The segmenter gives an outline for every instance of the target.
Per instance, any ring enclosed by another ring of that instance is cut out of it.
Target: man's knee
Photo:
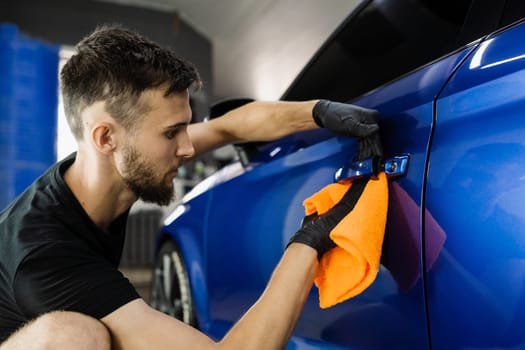
[[[13,335],[12,339],[8,339],[7,343],[12,342],[13,346],[4,349],[33,349],[37,350],[44,349],[92,349],[109,350],[111,346],[110,336],[108,331],[104,325],[99,321],[89,316],[74,312],[58,311],[45,314],[34,320],[29,323]]]

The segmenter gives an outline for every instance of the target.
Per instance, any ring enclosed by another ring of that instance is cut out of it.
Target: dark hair
[[[153,88],[165,88],[165,96],[184,91],[190,87],[199,88],[202,82],[195,67],[174,54],[171,50],[162,47],[139,34],[118,26],[104,26],[98,28],[92,33],[80,41],[76,47],[76,53],[70,58],[61,71],[61,89],[63,97],[65,114],[72,132],[78,140],[82,139],[83,127],[81,116],[83,109],[98,101],[106,101],[105,110],[128,131],[132,131],[143,114],[149,110],[150,106],[140,100],[143,91]]]

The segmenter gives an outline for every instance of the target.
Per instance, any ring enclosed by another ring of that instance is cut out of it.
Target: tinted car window
[[[506,0],[503,14],[500,25],[502,27],[513,23],[525,17],[525,2],[522,0]]]
[[[340,101],[348,101],[438,58],[496,29],[500,17],[504,1],[456,0],[374,0],[365,3],[356,10],[324,46],[282,97],[286,100],[324,98]],[[488,11],[486,6],[491,3],[498,11]],[[480,15],[482,7],[484,19],[480,21]]]

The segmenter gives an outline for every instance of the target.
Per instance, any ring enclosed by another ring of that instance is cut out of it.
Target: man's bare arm
[[[256,141],[271,141],[296,132],[313,129],[318,127],[312,116],[312,109],[317,101],[295,102],[262,102],[256,101],[228,112],[221,117],[202,123],[191,124],[187,129],[195,149],[195,156],[200,155],[223,145],[237,142]]]
[[[282,349],[285,345],[294,329],[312,285],[317,265],[317,251],[308,246],[303,244],[292,243],[286,250],[280,262],[274,271],[266,289],[259,299],[234,326],[221,341],[215,342],[202,333],[183,323],[151,308],[140,299],[130,302],[102,319],[112,336],[113,348],[125,350],[146,349],[190,349],[194,350],[207,349],[241,349],[245,350],[256,349]]]

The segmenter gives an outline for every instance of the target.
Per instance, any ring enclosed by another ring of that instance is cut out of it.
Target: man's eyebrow
[[[189,122],[180,122],[178,123],[174,123],[176,124],[169,125],[164,128],[165,130],[174,129],[181,127],[184,127],[189,125]]]

